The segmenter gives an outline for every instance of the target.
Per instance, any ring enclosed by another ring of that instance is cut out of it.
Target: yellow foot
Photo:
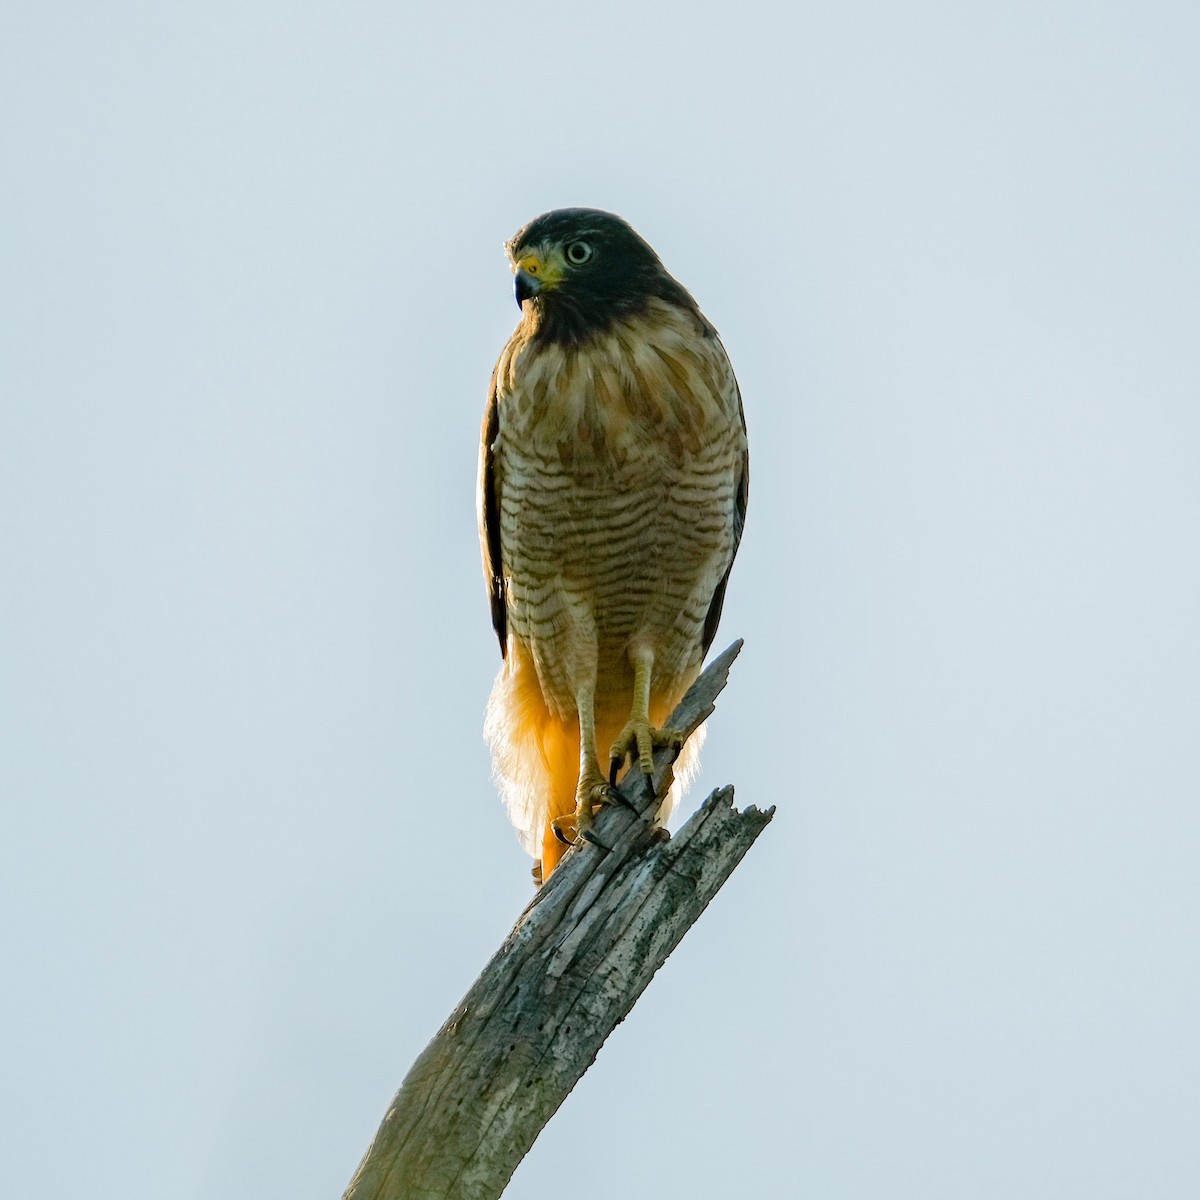
[[[597,810],[608,804],[617,803],[629,806],[629,802],[613,787],[597,775],[594,779],[580,778],[576,795],[576,810],[574,814],[554,819],[551,824],[554,834],[562,841],[568,844],[577,844],[579,840],[597,841],[590,831]]]
[[[626,756],[635,757],[642,771],[648,778],[653,770],[653,752],[656,747],[669,746],[673,751],[673,757],[677,757],[684,743],[684,736],[681,731],[672,729],[654,729],[647,720],[633,718],[624,727],[610,750],[610,783],[614,785],[619,771],[624,763]]]

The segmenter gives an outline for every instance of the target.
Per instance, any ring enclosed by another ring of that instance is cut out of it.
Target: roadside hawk
[[[626,222],[611,213],[575,207],[546,213],[527,224],[506,245],[522,317],[494,369],[483,426],[479,483],[480,537],[492,617],[504,659],[489,700],[485,728],[498,784],[524,847],[539,861],[534,878],[547,878],[569,842],[588,833],[596,807],[613,798],[611,784],[627,755],[649,772],[654,746],[680,744],[680,734],[661,726],[697,675],[716,631],[731,567],[741,538],[748,495],[747,439],[739,389],[724,347],[688,291],[668,273],[653,250]],[[658,818],[665,820],[695,758],[692,738]]]

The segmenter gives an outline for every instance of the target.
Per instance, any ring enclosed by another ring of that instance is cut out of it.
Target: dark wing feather
[[[716,587],[704,624],[702,655],[706,655],[715,637],[722,611],[724,598],[729,577],[743,533],[748,500],[749,474],[748,447],[740,460],[735,487],[735,501],[733,539],[733,551],[729,566]],[[739,386],[738,391],[738,409],[743,432],[745,428],[744,412]]]
[[[493,375],[482,430],[479,493],[479,516],[481,551],[493,625],[500,644],[502,656],[506,655],[507,633],[507,611],[502,566],[500,524],[500,506],[495,458],[495,445],[499,432],[499,412],[495,375]]]

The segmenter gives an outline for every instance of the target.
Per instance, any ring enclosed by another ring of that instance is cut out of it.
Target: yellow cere
[[[548,253],[544,252],[526,251],[515,261],[514,270],[522,270],[539,281],[545,287],[553,286],[563,278],[564,273],[561,253],[556,251]]]

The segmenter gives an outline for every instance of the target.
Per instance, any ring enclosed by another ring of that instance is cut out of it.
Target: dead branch
[[[342,1200],[495,1200],[534,1140],[592,1062],[609,1033],[626,1016],[659,967],[697,919],[775,812],[732,808],[732,786],[713,792],[673,839],[653,827],[656,799],[671,783],[670,751],[656,752],[653,789],[637,769],[627,772],[620,789],[632,806],[608,805],[593,825],[598,844],[583,844],[570,851],[518,920],[504,944],[409,1071]],[[709,717],[741,645],[740,640],[713,661],[685,697],[668,723],[690,735]]]

